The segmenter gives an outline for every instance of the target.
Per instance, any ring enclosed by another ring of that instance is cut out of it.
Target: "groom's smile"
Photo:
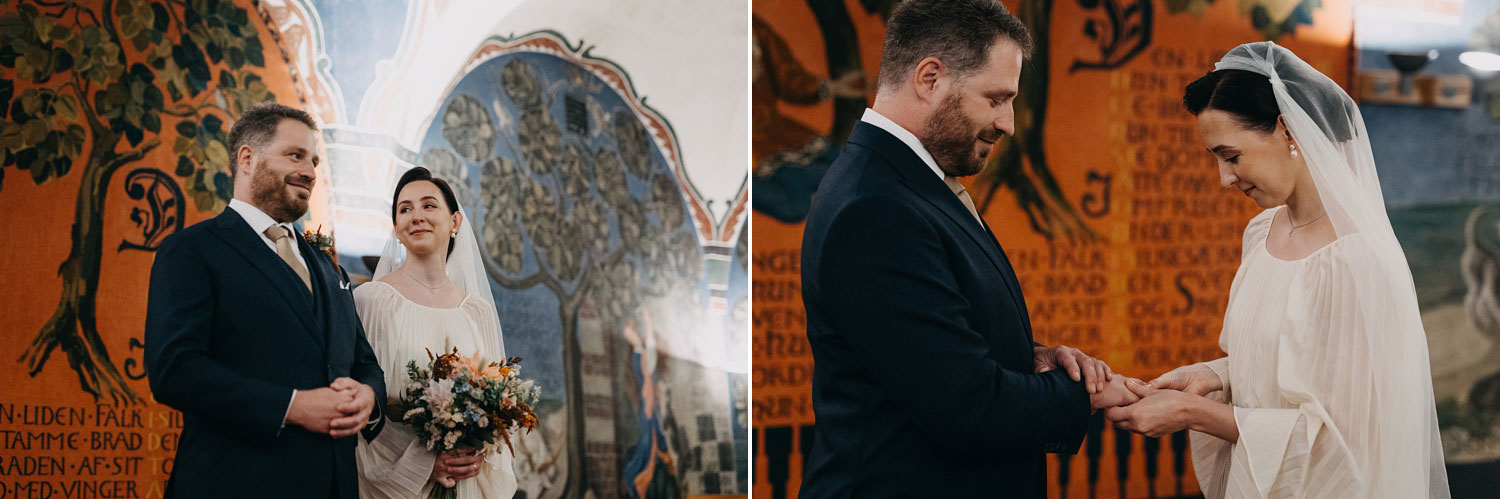
[[[251,176],[250,202],[280,223],[290,223],[306,214],[312,190],[316,182],[316,168],[321,159],[317,152],[317,136],[313,129],[295,120],[286,120],[277,125],[276,132],[270,142],[252,152],[257,156]]]
[[[976,141],[979,148],[978,156],[980,160],[984,160],[1002,135],[1002,133],[994,130],[989,130],[992,132],[993,138],[987,138],[985,133],[981,132]]]
[[[292,191],[298,198],[306,200],[310,196],[313,180],[294,174],[286,177],[285,184],[293,189]]]

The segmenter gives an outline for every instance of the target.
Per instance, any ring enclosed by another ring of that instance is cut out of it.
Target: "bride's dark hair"
[[[1269,134],[1274,130],[1281,113],[1270,79],[1263,74],[1237,69],[1223,69],[1208,73],[1188,85],[1184,91],[1183,104],[1194,117],[1207,109],[1216,109],[1230,114],[1236,122],[1247,129]],[[1289,96],[1302,108],[1332,142],[1337,143],[1349,140],[1353,137],[1352,111],[1344,100],[1342,91],[1319,91],[1328,89],[1306,81],[1286,81]]]
[[[391,217],[394,225],[396,220],[397,208],[399,201],[399,194],[406,185],[418,181],[428,181],[434,184],[442,193],[450,214],[458,211],[459,209],[456,197],[452,188],[445,180],[432,175],[431,171],[424,167],[418,166],[405,172],[398,181],[394,189],[391,207]],[[455,239],[450,238],[447,253],[450,257],[454,249]]]
[[[1229,113],[1243,128],[1270,134],[1275,128],[1280,113],[1270,81],[1266,76],[1244,70],[1226,69],[1211,72],[1191,83],[1185,88],[1183,102],[1188,111],[1195,116],[1207,109],[1215,109]]]

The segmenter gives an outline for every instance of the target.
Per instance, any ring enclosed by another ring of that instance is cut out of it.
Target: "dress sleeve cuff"
[[[1236,444],[1235,458],[1244,464],[1260,497],[1269,496],[1283,470],[1304,469],[1302,465],[1308,455],[1309,445],[1307,420],[1298,409],[1249,408],[1235,407],[1234,413],[1241,437]]]
[[[360,470],[370,490],[364,491],[364,495],[378,497],[419,497],[430,478],[431,471],[438,456],[427,449],[421,441],[403,428],[393,427],[381,432],[375,439],[368,442],[360,441],[357,445]]]

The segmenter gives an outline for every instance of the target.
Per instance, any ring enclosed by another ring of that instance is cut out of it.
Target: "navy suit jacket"
[[[145,361],[154,398],[184,414],[184,424],[167,490],[167,497],[197,498],[333,497],[351,499],[358,497],[354,438],[333,439],[292,425],[281,427],[293,391],[327,387],[335,378],[347,376],[372,387],[376,398],[374,417],[379,419],[385,399],[384,377],[358,319],[347,277],[324,252],[316,251],[297,235],[297,245],[308,267],[313,291],[269,248],[235,210],[226,208],[220,215],[187,228],[167,238],[158,249],[151,275],[145,336]],[[372,440],[383,426],[383,420],[364,429],[363,436]]]
[[[860,121],[819,187],[805,229],[802,250],[802,289],[814,362],[813,391],[816,431],[799,495],[804,498],[953,497],[1043,497],[1045,493],[1045,452],[1076,453],[1091,414],[1087,389],[1060,370],[1035,374],[1031,327],[1021,290],[1010,263],[994,235],[971,214],[933,171],[900,139],[871,124]]]

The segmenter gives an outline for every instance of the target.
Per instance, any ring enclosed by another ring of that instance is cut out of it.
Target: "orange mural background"
[[[225,207],[229,195],[213,185],[197,186],[197,178],[228,172],[223,162],[215,161],[235,116],[261,99],[306,107],[302,78],[298,78],[282,44],[287,34],[276,31],[282,12],[269,12],[252,0],[232,2],[85,2],[42,5],[23,1],[0,5],[0,30],[10,35],[26,8],[80,34],[100,22],[112,26],[94,46],[113,43],[121,49],[113,58],[129,68],[139,64],[153,69],[145,83],[156,88],[162,109],[138,108],[128,120],[143,133],[139,144],[101,142],[92,128],[68,171],[39,184],[15,164],[6,164],[0,192],[0,213],[8,214],[7,234],[0,238],[0,311],[0,381],[0,497],[161,497],[182,422],[179,413],[152,400],[143,365],[143,333],[152,250],[121,247],[122,242],[152,246],[175,229],[175,222],[150,214],[171,198],[177,203],[160,212],[175,218],[175,206],[183,206],[181,227],[212,217]],[[12,82],[17,100],[28,89],[82,90],[90,104],[58,118],[69,122],[107,119],[94,93],[122,80],[123,71],[93,81],[61,71],[43,83],[21,74],[13,63],[0,68],[0,80]],[[98,292],[73,311],[79,321],[57,330],[68,339],[52,350],[29,350],[58,311],[60,300],[95,280]],[[191,39],[197,51],[209,47],[206,57],[151,55],[155,47],[180,45]],[[142,198],[129,194],[134,173],[147,168],[164,174],[148,183],[141,177]],[[97,147],[105,166],[123,162],[112,173],[100,178],[87,153]],[[97,331],[98,343],[85,348],[90,355],[69,358],[67,345],[89,342],[90,330]],[[182,85],[179,99],[169,86],[194,84],[194,73],[210,75],[195,93]],[[152,92],[140,86],[127,90],[130,102],[150,101]],[[102,241],[92,253],[79,241],[87,231]],[[74,272],[97,258],[97,278]],[[217,119],[221,135],[195,140]],[[60,266],[78,246],[77,267]],[[96,361],[97,372],[75,366],[85,358]],[[99,226],[79,228],[93,214],[99,215]],[[324,205],[325,191],[314,192],[313,206]],[[117,136],[124,127],[107,123],[108,136]],[[186,127],[197,127],[187,142],[182,142]],[[199,21],[195,28],[187,13],[192,8]],[[151,222],[164,224],[148,238]],[[14,145],[12,136],[0,136],[0,143]],[[110,371],[118,373],[121,383],[111,383]],[[5,133],[12,133],[15,121],[7,120]],[[97,194],[96,200],[80,202],[80,197]],[[169,183],[182,191],[173,199]],[[181,166],[179,156],[187,157],[193,164]],[[155,128],[142,124],[157,119]],[[253,49],[261,55],[242,55]]]
[[[1200,144],[1193,120],[1181,105],[1182,89],[1237,44],[1271,39],[1285,46],[1344,86],[1352,80],[1352,5],[1346,1],[1179,1],[1103,2],[1008,0],[1003,3],[1031,26],[1042,58],[1026,63],[1018,108],[1038,84],[1047,95],[1042,107],[1018,111],[1018,130],[1044,134],[1044,151],[1022,151],[1007,159],[1008,140],[998,145],[985,172],[968,183],[986,219],[1006,249],[1024,289],[1038,342],[1078,347],[1108,362],[1116,373],[1148,379],[1177,366],[1223,356],[1216,344],[1230,282],[1238,265],[1243,224],[1260,210],[1250,201],[1220,188],[1213,160]],[[802,456],[811,449],[813,416],[810,395],[812,360],[806,339],[799,280],[801,228],[756,211],[753,221],[753,493],[757,498],[794,497],[800,485]],[[1049,458],[1049,494],[1058,497],[1173,497],[1199,494],[1183,439],[1124,439],[1111,428],[1094,428],[1079,455]],[[751,11],[789,45],[797,63],[820,78],[829,79],[825,41],[807,1],[756,0]],[[858,38],[866,81],[874,81],[884,32],[882,16],[864,9],[870,2],[844,1]],[[776,111],[819,133],[830,133],[835,107],[825,100],[809,106],[777,101]],[[1078,62],[1104,61],[1106,67],[1073,69]],[[1048,175],[1056,181],[1057,197],[1047,197]],[[1276,22],[1257,24],[1251,18],[1261,13]],[[1130,57],[1142,32],[1150,38]],[[773,151],[757,150],[752,155],[761,159]],[[1112,18],[1109,9],[1127,14]]]

